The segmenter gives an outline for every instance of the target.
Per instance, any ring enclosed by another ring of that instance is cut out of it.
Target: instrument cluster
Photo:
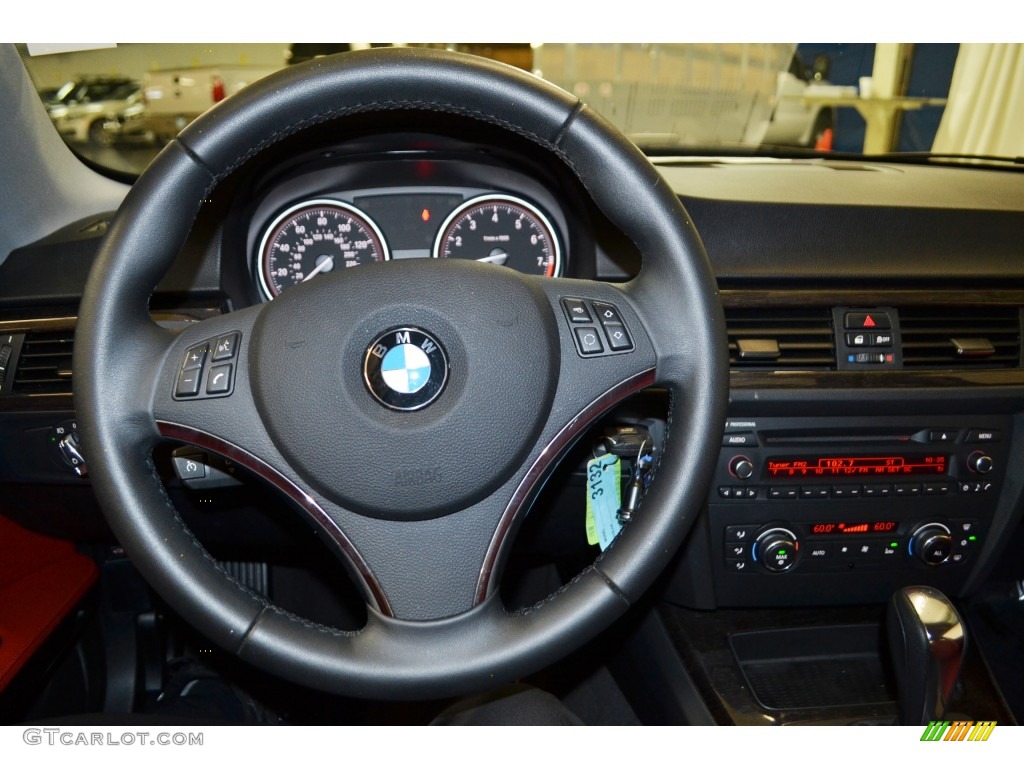
[[[537,276],[556,277],[567,274],[567,225],[564,211],[547,189],[530,178],[510,169],[451,160],[418,159],[367,161],[301,174],[280,184],[262,199],[251,218],[249,245],[250,270],[262,300],[270,300],[293,287],[321,276],[371,263],[414,258],[455,258],[468,259]]]

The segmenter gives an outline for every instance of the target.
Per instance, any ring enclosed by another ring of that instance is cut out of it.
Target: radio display
[[[910,455],[889,455],[864,457],[850,456],[834,457],[824,456],[804,458],[770,458],[767,462],[768,475],[772,478],[852,477],[879,477],[917,475],[945,475],[947,470],[947,455],[914,456]]]
[[[874,521],[856,523],[834,522],[821,522],[810,524],[811,535],[852,534],[866,534],[889,533],[897,530],[899,522],[890,520],[878,520]]]

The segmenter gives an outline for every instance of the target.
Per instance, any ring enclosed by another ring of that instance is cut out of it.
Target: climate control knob
[[[944,525],[939,523],[928,523],[917,528],[911,536],[908,552],[912,556],[916,557],[927,565],[938,566],[946,562],[952,553],[952,538],[950,530]]]
[[[992,458],[986,454],[980,451],[976,451],[969,456],[967,460],[968,466],[971,471],[978,474],[987,474],[993,469],[994,463]]]
[[[737,455],[732,458],[729,463],[729,471],[736,477],[743,480],[749,479],[754,474],[754,464],[747,456]]]
[[[782,528],[772,528],[759,535],[754,544],[751,551],[754,559],[769,571],[778,573],[790,570],[795,564],[799,549],[799,543],[797,537],[792,531]]]

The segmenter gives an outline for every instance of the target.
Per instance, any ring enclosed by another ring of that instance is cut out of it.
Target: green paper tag
[[[618,456],[608,455],[590,460],[587,465],[586,529],[588,545],[598,544],[603,552],[622,528],[618,515],[621,499],[620,467]]]

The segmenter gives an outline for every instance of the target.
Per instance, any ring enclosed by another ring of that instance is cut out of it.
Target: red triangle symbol
[[[862,326],[866,328],[871,328],[876,326],[875,322],[870,315],[867,315],[865,320]]]

